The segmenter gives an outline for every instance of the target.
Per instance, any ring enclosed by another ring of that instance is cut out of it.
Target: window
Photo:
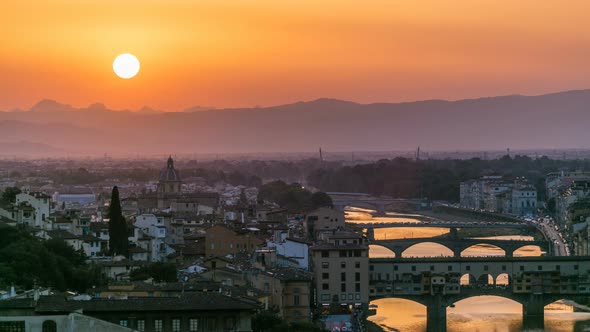
[[[416,266],[412,266],[411,269],[412,271],[416,271]]]
[[[448,267],[448,271],[452,271],[453,269],[453,268],[450,264]]]
[[[431,265],[430,267],[430,271],[434,271],[435,269],[434,265]]]
[[[328,268],[329,267],[329,263],[327,262],[322,262],[322,268]]]
[[[484,265],[484,271],[488,271],[488,265]]]
[[[145,331],[145,320],[137,320],[137,330],[140,331]]]
[[[0,321],[0,331],[15,332],[25,332],[25,321]],[[45,329],[42,330],[45,331]]]
[[[574,265],[574,270],[578,270],[578,265]]]
[[[360,281],[360,272],[356,272],[355,275],[355,281],[358,281],[356,282]]]
[[[300,305],[300,296],[298,295],[294,295],[293,298],[293,302],[295,306]]]
[[[361,298],[361,296],[358,292],[356,295],[355,293],[355,298],[356,300],[360,300]]]
[[[396,264],[394,267],[394,271],[398,271],[398,267]]]
[[[341,281],[344,282],[346,281],[346,272],[341,272]]]
[[[57,325],[55,321],[51,320],[47,320],[43,322],[42,327],[42,332],[57,332]],[[17,329],[9,329],[5,330],[0,328],[1,331],[20,331]],[[125,325],[123,326],[128,326],[126,325]],[[25,329],[21,330],[24,331],[24,330]]]
[[[322,286],[322,290],[329,290],[329,284],[327,283],[323,283]]]
[[[542,267],[540,264],[538,267],[538,271],[542,271]]]
[[[321,257],[324,258],[330,257],[329,256],[329,251],[322,251],[321,253]]]
[[[359,250],[354,250],[354,257],[361,257],[361,251]]]
[[[321,296],[321,300],[324,301],[329,301],[330,299],[330,294],[322,294]]]
[[[341,285],[341,292],[346,292],[346,285],[347,284],[343,283]]]
[[[370,271],[374,271],[374,265],[370,265],[369,268]]]
[[[506,265],[502,265],[502,271],[506,271]]]
[[[522,266],[519,267],[520,271],[524,271],[524,266],[520,265]]]
[[[154,320],[154,330],[157,332],[163,332],[163,321],[160,319],[156,319],[158,320]]]
[[[346,252],[346,250],[340,250],[339,253],[339,257],[347,257]]]
[[[555,269],[558,271],[560,271],[560,265],[556,265]]]
[[[355,283],[355,292],[360,292],[361,284],[359,283]]]
[[[360,262],[355,262],[355,268],[360,268]]]
[[[179,318],[175,318],[173,319],[172,320],[172,331],[175,332],[180,332],[181,320]]]
[[[344,269],[346,268],[346,262],[341,262],[341,268]]]
[[[322,279],[329,279],[329,273],[322,273]]]
[[[470,265],[467,265],[466,267],[466,271],[470,271]]]
[[[127,327],[128,325],[128,321],[126,320],[120,320],[119,323],[120,326]]]

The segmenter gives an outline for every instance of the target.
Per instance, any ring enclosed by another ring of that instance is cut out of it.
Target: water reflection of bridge
[[[425,227],[448,228],[506,228],[527,229],[525,228],[536,229],[528,224],[522,223],[494,222],[462,222],[440,221],[423,221],[421,222],[347,222],[348,225],[359,228],[366,229],[392,228],[407,227]]]
[[[520,303],[523,307],[523,324],[525,328],[544,328],[544,307],[548,304],[563,299],[578,301],[587,300],[590,295],[590,255],[581,257],[541,257],[431,258],[371,258],[369,269],[369,295],[372,300],[383,298],[401,298],[417,302],[427,307],[427,332],[446,332],[446,308],[454,303],[470,297],[488,295],[504,297]],[[500,275],[505,275],[508,282],[507,286],[497,286],[486,280],[497,280]],[[470,286],[461,285],[461,276],[469,276]]]

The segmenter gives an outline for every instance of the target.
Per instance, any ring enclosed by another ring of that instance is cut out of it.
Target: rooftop
[[[41,297],[38,302],[35,310],[40,313],[61,312],[70,312],[81,309],[85,312],[109,312],[150,311],[203,311],[226,310],[253,310],[257,309],[257,305],[245,302],[213,292],[199,292],[198,294],[190,293],[186,293],[178,297],[140,297],[117,300],[113,299],[94,299],[87,301],[78,301],[66,300],[62,297]]]

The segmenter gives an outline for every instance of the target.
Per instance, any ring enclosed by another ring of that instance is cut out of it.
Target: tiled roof
[[[169,311],[203,311],[226,310],[254,310],[258,307],[252,303],[248,303],[226,296],[212,292],[201,292],[197,293],[186,293],[180,297],[153,297],[131,298],[122,300],[108,299],[94,299],[87,301],[70,301],[66,300],[56,301],[49,298],[41,297],[35,310],[40,313],[57,312],[70,312],[82,309],[85,313],[101,312],[158,311],[156,312]]]
[[[47,235],[52,238],[60,238],[65,240],[70,239],[79,239],[80,237],[68,231],[59,229],[57,230],[53,230],[47,231]]]
[[[273,277],[283,281],[312,281],[312,273],[300,269],[294,268],[276,268],[265,272],[268,273],[266,274],[273,276]]]
[[[131,254],[138,253],[147,253],[148,251],[140,247],[133,247],[129,248],[129,250],[130,255]]]

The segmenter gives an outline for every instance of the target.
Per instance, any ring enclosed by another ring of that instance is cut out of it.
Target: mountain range
[[[328,98],[262,108],[218,109],[194,107],[182,112],[164,112],[147,107],[136,111],[124,110],[111,110],[99,102],[82,109],[50,100],[41,101],[28,110],[0,112],[0,155],[15,154],[11,144],[20,144],[28,154],[36,154],[40,151],[50,155],[61,153],[85,155],[117,154],[279,152],[315,151],[319,146],[329,151],[374,151],[411,150],[419,146],[426,150],[471,150],[549,148],[586,148],[590,146],[590,90],[575,90],[535,96],[514,95],[452,101],[430,100],[400,103],[380,103],[364,104]],[[36,144],[42,144],[43,148],[30,148]]]

